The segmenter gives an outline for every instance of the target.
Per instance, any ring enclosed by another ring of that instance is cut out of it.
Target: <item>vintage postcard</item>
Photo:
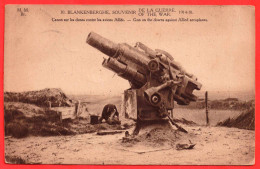
[[[4,68],[4,88],[5,162],[11,164],[82,164],[121,165],[254,165],[255,161],[255,8],[251,6],[229,6],[119,5],[5,5]]]

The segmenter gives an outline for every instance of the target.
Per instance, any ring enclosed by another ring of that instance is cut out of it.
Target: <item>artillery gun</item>
[[[109,58],[104,60],[102,64],[104,67],[111,70],[121,77],[129,81],[131,88],[124,91],[123,111],[126,117],[135,119],[139,122],[155,121],[162,120],[169,117],[171,121],[175,101],[180,105],[187,105],[192,101],[196,101],[197,97],[193,93],[194,90],[200,90],[202,85],[195,76],[185,71],[183,67],[177,62],[174,59],[168,52],[158,49],[153,50],[140,42],[137,42],[135,46],[133,47],[125,43],[115,43],[93,32],[90,32],[87,38],[87,43],[105,54],[109,56]]]

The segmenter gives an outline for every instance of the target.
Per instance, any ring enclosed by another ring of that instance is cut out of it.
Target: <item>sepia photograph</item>
[[[70,164],[95,165],[255,165],[255,6],[237,5],[221,6],[213,5],[73,5],[5,5],[4,58],[4,144],[5,164]]]

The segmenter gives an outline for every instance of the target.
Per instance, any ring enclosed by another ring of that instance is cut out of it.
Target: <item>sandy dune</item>
[[[96,133],[71,136],[41,137],[29,137],[21,139],[17,139],[10,137],[5,137],[5,154],[8,156],[15,156],[20,157],[29,163],[54,164],[120,164],[139,165],[143,164],[166,165],[250,165],[254,164],[255,150],[254,131],[239,129],[235,128],[217,127],[193,126],[182,126],[189,131],[189,135],[181,134],[180,139],[175,142],[177,143],[188,143],[190,139],[195,145],[194,149],[188,150],[176,150],[174,145],[174,148],[168,146],[158,147],[154,147],[138,144],[131,147],[122,146],[120,139],[125,135],[123,134],[100,136],[96,135]]]

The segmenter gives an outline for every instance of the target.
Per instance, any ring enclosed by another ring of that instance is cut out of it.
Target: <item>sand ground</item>
[[[156,165],[253,165],[255,160],[255,135],[253,131],[234,128],[218,127],[194,126],[188,126],[182,125],[188,130],[189,134],[181,134],[176,143],[188,143],[190,140],[196,144],[194,148],[189,150],[176,150],[175,147],[163,146],[159,147],[157,146],[153,147],[141,144],[137,144],[131,147],[122,146],[121,140],[125,133],[120,134],[100,136],[95,133],[69,136],[36,137],[32,136],[21,139],[17,139],[10,137],[5,137],[5,155],[20,157],[29,163],[52,164],[113,164],[136,165],[147,165],[151,164]]]

